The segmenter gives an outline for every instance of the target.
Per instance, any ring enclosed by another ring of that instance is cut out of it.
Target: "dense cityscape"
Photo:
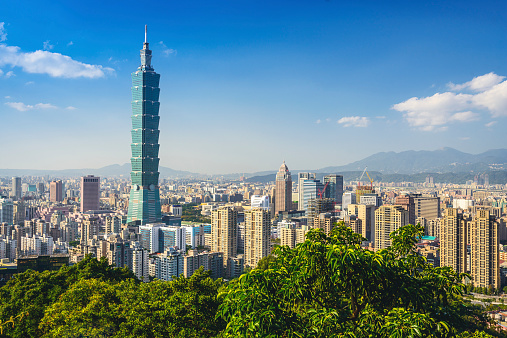
[[[120,172],[97,176],[94,170],[81,176],[61,173],[0,175],[0,337],[127,337],[240,337],[370,337],[504,337],[507,329],[507,197],[505,149],[492,150],[475,162],[424,163],[423,158],[409,170],[388,170],[376,162],[381,157],[395,164],[404,161],[384,153],[354,163],[354,170],[330,168],[298,171],[282,158],[279,167],[256,173],[216,175],[183,172],[173,175],[162,172],[160,163],[166,153],[161,151],[160,135],[171,132],[160,127],[161,76],[153,67],[148,30],[145,25],[139,66],[131,75],[131,139],[130,178]],[[455,121],[473,112],[456,112]],[[93,152],[82,152],[93,163]]]

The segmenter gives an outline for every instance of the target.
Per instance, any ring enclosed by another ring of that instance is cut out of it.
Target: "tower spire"
[[[153,70],[151,63],[152,52],[149,48],[149,44],[147,41],[147,25],[145,25],[145,39],[143,44],[143,48],[140,52],[141,58],[141,68],[151,70]]]

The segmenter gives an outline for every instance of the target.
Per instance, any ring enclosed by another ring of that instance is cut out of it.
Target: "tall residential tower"
[[[132,185],[130,193],[127,222],[136,222],[142,224],[158,222],[161,220],[161,209],[158,180],[159,176],[158,168],[159,164],[159,95],[160,91],[159,86],[160,75],[156,73],[151,65],[152,52],[146,39],[146,26],[145,29],[145,41],[140,52],[141,60],[141,66],[132,75],[132,142],[131,146],[132,154],[131,160],[132,170],[131,175]]]

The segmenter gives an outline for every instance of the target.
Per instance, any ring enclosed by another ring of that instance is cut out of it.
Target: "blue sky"
[[[236,1],[140,1],[105,2],[36,1],[0,2],[0,127],[3,141],[0,150],[0,168],[34,168],[38,169],[95,168],[111,164],[128,162],[130,157],[130,73],[137,69],[146,23],[155,71],[161,74],[160,165],[202,173],[224,173],[276,170],[284,159],[291,169],[317,169],[325,166],[346,164],[380,151],[429,150],[447,146],[474,153],[505,146],[507,113],[507,2],[448,1],[444,2],[414,1]]]

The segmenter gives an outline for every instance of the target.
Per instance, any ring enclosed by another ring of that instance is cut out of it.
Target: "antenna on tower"
[[[145,25],[145,41],[143,42],[147,43],[147,25]]]

